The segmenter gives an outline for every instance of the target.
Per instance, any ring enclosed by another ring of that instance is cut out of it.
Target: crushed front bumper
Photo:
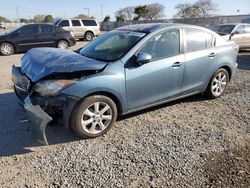
[[[47,145],[48,145],[48,143],[45,132],[47,124],[51,121],[52,121],[52,118],[46,113],[45,113],[39,105],[33,105],[29,97],[26,97],[24,101],[24,107],[30,120],[31,124],[31,133],[34,138],[39,142],[42,144]]]

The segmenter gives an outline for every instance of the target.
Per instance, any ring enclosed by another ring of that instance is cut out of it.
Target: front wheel
[[[94,95],[96,96],[91,96],[86,98],[79,104],[76,107],[73,111],[71,117],[71,125],[74,131],[80,136],[84,138],[94,138],[98,136],[102,135],[105,133],[112,127],[116,120],[117,116],[117,108],[115,103],[109,98],[105,96],[99,95]]]
[[[216,71],[216,72],[210,81],[210,82],[207,88],[205,93],[209,98],[213,98],[214,99],[220,97],[224,92],[226,88],[229,81],[229,76],[228,71],[222,68]]]
[[[69,45],[67,41],[63,40],[61,40],[57,43],[57,47],[63,49],[68,49]]]
[[[0,46],[0,53],[3,55],[8,56],[13,54],[14,52],[14,46],[12,44],[5,42],[3,42]]]

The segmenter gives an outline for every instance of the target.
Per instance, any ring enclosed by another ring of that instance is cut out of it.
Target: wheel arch
[[[229,80],[231,80],[232,75],[232,71],[230,67],[226,65],[219,67],[216,71],[219,69],[223,68],[224,69],[228,72],[229,76]]]
[[[110,92],[104,91],[95,91],[97,92],[93,92],[85,96],[78,101],[77,104],[81,103],[86,97],[88,97],[96,95],[102,95],[107,97],[113,100],[116,105],[117,109],[118,115],[122,115],[123,111],[122,104],[119,98],[114,94]]]

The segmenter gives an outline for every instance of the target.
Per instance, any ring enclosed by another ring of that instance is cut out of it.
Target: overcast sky
[[[100,22],[101,18],[101,5],[102,7],[102,18],[109,14],[114,21],[114,14],[118,9],[123,7],[136,5],[143,4],[155,3],[155,2],[163,4],[166,7],[165,12],[166,18],[172,18],[173,15],[176,14],[175,6],[180,3],[192,3],[197,0],[132,0],[91,0],[93,1],[87,0],[39,0],[41,1],[33,0],[0,0],[0,16],[3,16],[12,19],[12,20],[17,18],[17,14],[16,7],[18,10],[19,18],[31,18],[37,14],[51,14],[55,17],[73,17],[79,14],[83,13],[87,15],[89,8],[90,15],[96,17]],[[215,13],[222,15],[249,14],[250,12],[250,0],[214,0],[214,2],[218,4],[218,11]],[[238,9],[240,12],[236,13]]]

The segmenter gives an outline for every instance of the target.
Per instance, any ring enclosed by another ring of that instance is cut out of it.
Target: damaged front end
[[[62,118],[64,127],[69,128],[70,116],[73,109],[79,98],[72,96],[61,94],[60,91],[72,85],[78,81],[76,80],[82,79],[86,76],[96,73],[98,71],[88,71],[76,72],[73,77],[73,73],[68,74],[64,73],[51,75],[40,81],[33,83],[26,75],[22,73],[20,67],[12,66],[12,80],[14,84],[14,89],[19,101],[24,107],[30,120],[31,126],[31,132],[32,136],[39,142],[45,145],[49,145],[48,144],[45,131],[46,131],[46,126],[55,118]]]

